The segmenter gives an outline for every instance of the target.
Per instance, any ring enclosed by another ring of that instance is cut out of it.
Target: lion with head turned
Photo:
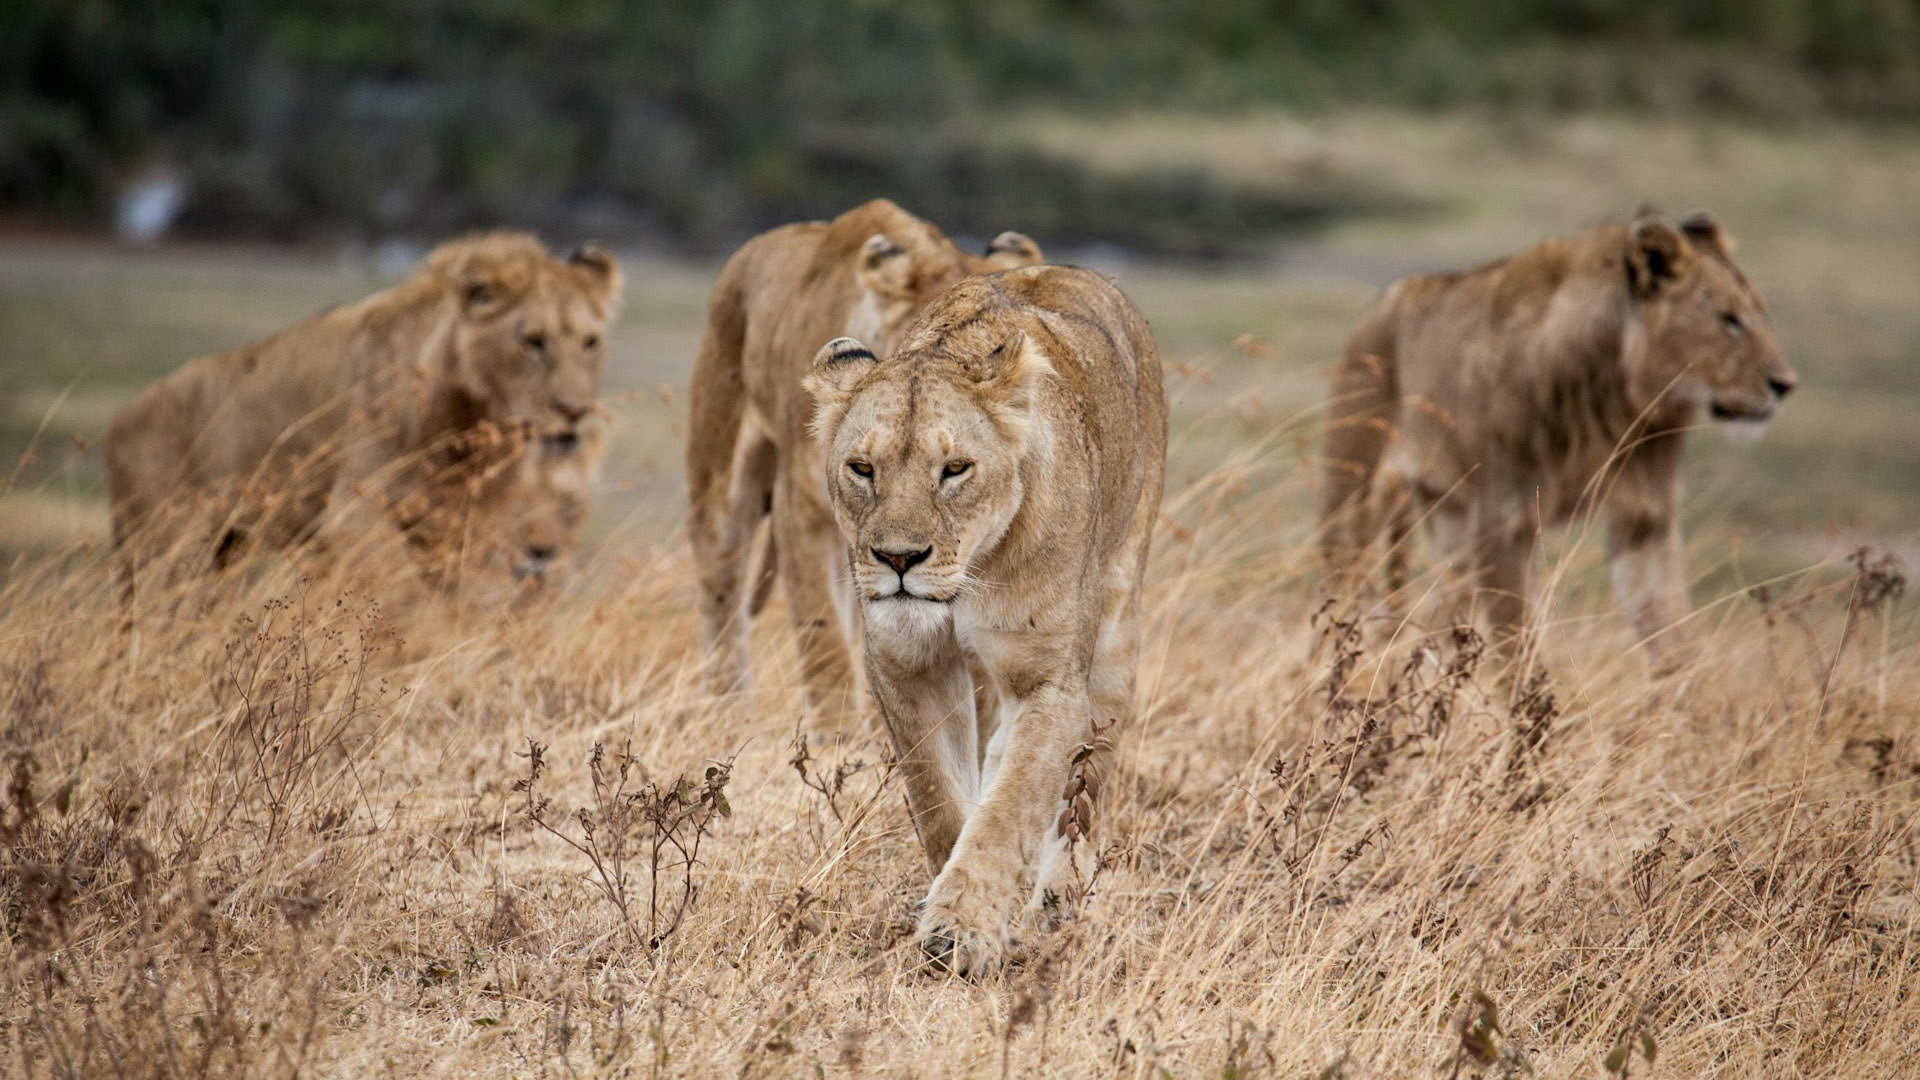
[[[1363,315],[1334,376],[1321,495],[1322,547],[1336,573],[1351,575],[1380,531],[1387,533],[1389,587],[1398,591],[1406,579],[1406,541],[1422,520],[1434,547],[1484,599],[1489,621],[1506,641],[1525,628],[1537,531],[1591,513],[1605,521],[1607,554],[1616,598],[1662,670],[1677,666],[1688,653],[1674,624],[1687,612],[1678,506],[1680,457],[1687,430],[1708,420],[1757,430],[1798,382],[1771,328],[1764,303],[1733,260],[1733,242],[1713,217],[1699,212],[1677,223],[1645,211],[1636,219],[1556,239],[1474,271],[1402,278]]]
[[[190,569],[224,566],[247,547],[283,547],[317,536],[357,539],[400,524],[393,508],[415,503],[449,472],[460,472],[472,441],[459,436],[489,425],[541,434],[570,430],[594,408],[606,334],[616,315],[622,281],[613,256],[591,245],[556,259],[531,235],[498,231],[449,242],[432,251],[418,270],[397,284],[355,303],[328,310],[253,345],[196,359],[145,389],[114,417],[105,445],[113,536],[129,593],[139,564],[164,550],[174,550]]]
[[[1143,575],[1163,484],[1167,411],[1157,350],[1145,319],[1108,279],[1083,269],[1042,266],[965,279],[935,301],[884,359],[856,340],[840,338],[821,348],[806,379],[824,478],[860,620],[866,676],[904,775],[909,807],[934,878],[919,917],[918,940],[931,961],[963,975],[988,973],[1003,962],[1013,924],[1064,883],[1070,842],[1087,830],[1106,755],[1101,733],[1131,715]]]
[[[722,691],[743,687],[748,679],[747,621],[764,603],[776,578],[781,581],[799,639],[808,698],[829,716],[853,710],[853,611],[838,573],[839,545],[807,427],[814,403],[800,382],[821,343],[840,335],[857,336],[884,356],[904,328],[936,295],[966,276],[1042,262],[1040,247],[1021,233],[1003,232],[978,256],[962,250],[932,224],[881,198],[832,219],[786,225],[752,238],[726,262],[712,291],[708,322],[692,371],[687,463],[690,504],[689,536],[696,568],[701,642],[710,687]],[[771,517],[769,537],[758,568],[747,558],[760,522]]]

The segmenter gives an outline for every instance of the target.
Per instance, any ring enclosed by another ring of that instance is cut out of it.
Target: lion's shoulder
[[[1408,275],[1389,284],[1360,319],[1354,338],[1369,353],[1397,353],[1387,341],[1419,339],[1431,346],[1505,346],[1541,334],[1563,334],[1574,328],[1590,327],[1618,313],[1627,288],[1622,256],[1623,228],[1609,225],[1540,242],[1529,248],[1470,268]],[[1394,357],[1397,368],[1450,361],[1429,347]]]
[[[1054,375],[1072,387],[1075,397],[1085,398],[1101,386],[1139,383],[1146,364],[1155,383],[1158,379],[1157,356],[1145,318],[1110,276],[1072,265],[1041,265],[998,272],[962,280],[908,332],[905,348],[929,348],[958,357],[987,357],[1015,332],[1030,338],[1049,359]],[[1053,410],[1068,408],[1064,400],[1045,394],[1035,400],[1035,408]]]
[[[1050,312],[1089,323],[1130,321],[1138,313],[1113,278],[1097,271],[1073,265],[1055,264],[1012,269],[985,276],[981,281],[984,286],[1000,291],[1021,305],[1040,311]]]

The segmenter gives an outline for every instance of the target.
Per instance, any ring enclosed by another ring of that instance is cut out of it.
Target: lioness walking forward
[[[1131,715],[1142,577],[1162,488],[1167,422],[1159,359],[1145,320],[1119,290],[1095,272],[1038,266],[962,281],[934,303],[885,361],[853,339],[837,339],[818,352],[808,377],[833,513],[843,535],[862,617],[867,677],[903,768],[911,813],[935,877],[918,922],[919,943],[931,958],[962,974],[988,971],[1003,960],[1013,920],[1066,869],[1067,838],[1086,828],[1105,755],[1096,750],[1076,765],[1076,753],[1106,727]],[[971,668],[986,679],[979,716]]]
[[[809,701],[831,716],[853,708],[852,609],[839,569],[839,541],[819,482],[820,465],[806,429],[814,406],[799,384],[819,343],[844,333],[859,336],[884,356],[907,324],[939,293],[966,275],[1040,263],[1039,247],[1021,233],[1002,232],[979,257],[958,249],[938,228],[882,198],[857,207],[831,221],[789,224],[754,237],[730,258],[714,285],[707,324],[692,375],[687,467],[690,501],[689,537],[698,579],[701,642],[710,684],[715,691],[742,688],[748,680],[747,621],[764,604],[777,569],[799,640]],[[749,582],[747,554],[760,521],[769,515],[771,531],[763,564]]]
[[[1598,510],[1604,521],[1614,594],[1662,668],[1678,665],[1685,653],[1668,628],[1686,612],[1685,575],[1677,508],[1680,456],[1686,430],[1707,418],[1760,426],[1797,382],[1771,330],[1763,303],[1731,259],[1732,243],[1711,216],[1696,213],[1677,226],[1652,214],[1555,240],[1470,272],[1410,277],[1394,283],[1360,320],[1334,379],[1321,495],[1322,545],[1335,568],[1355,568],[1383,525],[1387,531],[1389,587],[1405,583],[1405,544],[1417,520],[1425,520],[1438,558],[1453,561],[1470,586],[1484,591],[1493,629],[1507,638],[1525,626],[1538,529]]]

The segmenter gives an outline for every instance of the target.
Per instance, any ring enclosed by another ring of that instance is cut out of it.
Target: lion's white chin
[[[950,605],[934,601],[896,594],[864,602],[863,609],[867,632],[905,639],[929,638],[944,631],[952,624],[952,609]]]
[[[1747,446],[1759,441],[1766,431],[1771,421],[1767,419],[1731,419],[1719,421],[1718,424],[1728,441],[1738,446]]]

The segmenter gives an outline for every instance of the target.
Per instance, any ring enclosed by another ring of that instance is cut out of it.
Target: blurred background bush
[[[194,233],[282,238],[424,236],[495,222],[715,252],[774,222],[827,215],[882,192],[958,231],[987,235],[1013,223],[1055,243],[1096,238],[1161,254],[1216,255],[1245,237],[1392,201],[1383,191],[1307,175],[1227,181],[1195,162],[1105,172],[998,136],[995,119],[1009,110],[1239,109],[1271,104],[1306,112],[1338,102],[1436,110],[1480,106],[1550,110],[1718,111],[1792,123],[1829,114],[1908,121],[1920,113],[1920,0],[1194,0],[975,0],[760,2],[744,0],[426,0],[380,5],[334,0],[11,0],[0,35],[0,212],[101,223],[117,212],[169,219],[167,198],[180,198],[179,226]],[[145,205],[124,206],[126,192],[157,176],[165,183]]]

